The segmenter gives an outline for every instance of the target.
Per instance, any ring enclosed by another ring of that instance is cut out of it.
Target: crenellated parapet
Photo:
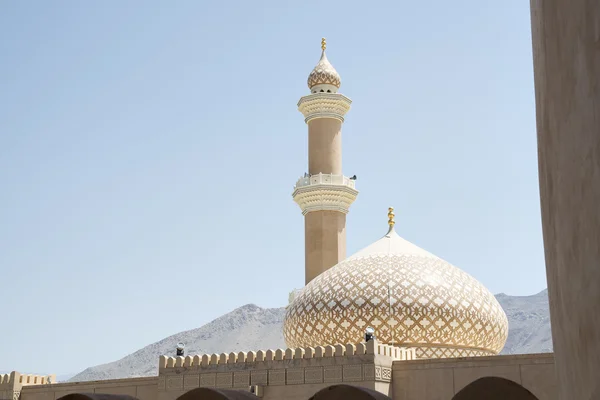
[[[10,386],[11,388],[13,387],[12,383],[13,383],[17,380],[16,378],[16,374],[21,375],[16,372],[13,371],[12,373],[8,374],[0,374],[0,389],[2,389],[6,388]]]
[[[159,370],[174,368],[209,368],[219,366],[230,366],[238,364],[245,364],[260,362],[270,362],[296,360],[305,360],[336,357],[349,357],[367,355],[376,355],[387,356],[394,360],[411,360],[416,359],[414,349],[381,344],[371,341],[366,343],[340,345],[335,345],[290,349],[292,348],[261,351],[237,352],[174,357],[160,356],[159,361]]]
[[[159,360],[159,391],[186,391],[196,387],[238,388],[245,389],[254,386],[273,386],[307,384],[325,384],[347,382],[391,382],[391,365],[393,361],[415,359],[414,349],[395,347],[370,341],[365,343],[311,347],[199,355],[180,357],[161,356]]]
[[[50,383],[54,383],[56,379],[55,375],[42,375],[24,374],[14,371],[9,374],[0,374],[0,400],[19,400],[21,389],[26,386],[41,385],[46,385]]]
[[[10,387],[12,388],[22,386],[36,385],[40,385],[52,383],[55,383],[56,375],[44,375],[24,374],[14,371],[9,374],[0,374],[0,388],[6,388]]]

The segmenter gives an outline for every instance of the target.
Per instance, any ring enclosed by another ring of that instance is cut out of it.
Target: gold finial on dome
[[[389,207],[388,210],[388,224],[392,229],[395,224],[395,222],[394,217],[395,219],[394,209],[393,207]]]
[[[321,41],[321,47],[324,52],[326,49],[326,38],[323,37]]]

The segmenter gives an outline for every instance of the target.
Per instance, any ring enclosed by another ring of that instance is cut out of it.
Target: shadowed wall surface
[[[537,400],[539,399],[521,385],[506,379],[495,377],[485,377],[475,381],[464,388],[454,396],[452,400],[508,400]]]
[[[339,212],[326,210],[311,212],[305,215],[305,281],[307,283],[325,271],[341,262],[346,256],[346,214]]]
[[[62,397],[57,400],[139,400],[133,396],[125,395],[113,394],[91,393],[76,393],[72,394],[69,394]]]
[[[248,392],[224,389],[199,388],[188,391],[176,400],[234,400],[259,399],[255,395]]]
[[[315,394],[310,400],[389,400],[391,398],[381,393],[370,389],[346,385],[335,385],[323,389]]]
[[[600,314],[597,309],[600,302],[600,46],[600,2],[587,0],[531,0],[531,8],[537,123],[540,191],[544,241],[552,331],[560,398],[584,400],[600,398]]]

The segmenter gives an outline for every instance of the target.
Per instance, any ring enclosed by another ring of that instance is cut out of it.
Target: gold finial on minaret
[[[389,207],[388,212],[388,223],[391,229],[395,224],[395,222],[394,217],[395,219],[394,209],[393,207]]]
[[[324,52],[326,49],[326,38],[322,38],[321,43],[321,47]]]

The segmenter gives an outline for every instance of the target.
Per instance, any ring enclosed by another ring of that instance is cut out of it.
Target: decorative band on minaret
[[[344,176],[342,172],[342,153],[341,128],[345,114],[350,110],[351,100],[337,91],[341,85],[340,76],[328,60],[325,52],[326,42],[323,37],[321,45],[322,51],[321,58],[308,77],[308,84],[311,94],[301,98],[298,104],[298,109],[304,116],[308,126],[309,164],[308,173],[297,181],[293,194],[294,201],[299,205],[305,218],[305,279],[307,283],[324,271],[346,258],[346,216],[350,206],[356,199],[358,192],[355,187],[355,179]]]

